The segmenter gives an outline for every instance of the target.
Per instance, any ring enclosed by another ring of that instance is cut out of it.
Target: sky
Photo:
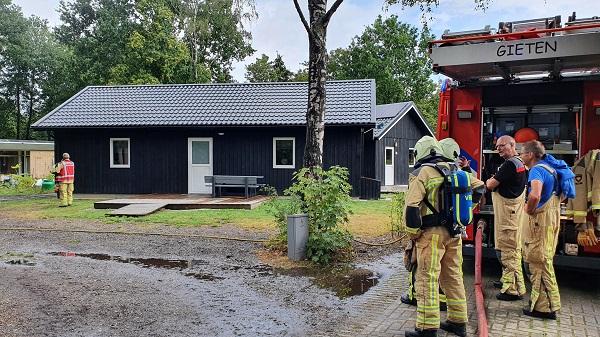
[[[577,18],[600,16],[600,2],[596,0],[494,0],[485,11],[475,10],[474,0],[440,0],[440,5],[432,11],[427,23],[438,38],[445,30],[458,31],[480,29],[488,25],[492,28],[497,28],[499,21],[513,21],[562,15],[563,24],[573,12],[577,12]],[[259,18],[247,25],[252,35],[252,44],[256,52],[242,61],[234,63],[233,78],[239,82],[244,82],[245,65],[251,63],[264,53],[272,59],[279,53],[288,67],[294,71],[300,68],[300,64],[308,59],[308,42],[306,33],[293,4],[293,0],[255,0]],[[374,22],[378,15],[384,16],[397,15],[401,21],[415,25],[422,26],[421,12],[417,9],[408,8],[404,9],[398,5],[392,6],[386,11],[383,7],[384,0],[345,0],[333,16],[329,25],[327,39],[328,50],[347,47],[354,37],[362,33],[366,27]],[[61,24],[57,11],[60,0],[12,0],[16,5],[20,6],[26,16],[35,15],[47,20],[53,26]],[[299,0],[307,18],[307,0]],[[328,0],[330,6],[334,1]]]

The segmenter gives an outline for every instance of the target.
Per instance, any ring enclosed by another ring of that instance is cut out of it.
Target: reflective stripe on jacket
[[[567,215],[572,216],[575,224],[585,224],[587,215],[589,209],[600,211],[600,164],[598,164],[600,157],[600,150],[590,150],[587,154],[576,161],[573,167],[573,171],[575,175],[575,183],[576,195],[574,199],[570,199],[567,206]]]

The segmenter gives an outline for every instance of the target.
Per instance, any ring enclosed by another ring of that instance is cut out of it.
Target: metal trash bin
[[[305,214],[299,214],[295,215],[289,215],[287,218],[287,230],[288,252],[288,259],[297,261],[306,259],[306,247],[308,240],[309,231],[308,222],[308,216]]]

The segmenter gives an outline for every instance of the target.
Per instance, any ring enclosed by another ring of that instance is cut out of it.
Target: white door
[[[384,184],[387,185],[394,185],[394,147],[386,147],[385,150],[385,180]]]
[[[212,138],[188,138],[188,193],[195,193],[208,194],[212,193],[211,186],[205,183],[205,176],[213,176],[213,159]]]

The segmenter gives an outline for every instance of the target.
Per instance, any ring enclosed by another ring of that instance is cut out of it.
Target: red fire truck
[[[590,150],[600,148],[600,17],[577,19],[574,12],[562,26],[560,16],[531,20],[499,23],[497,31],[489,28],[462,32],[445,32],[440,40],[431,41],[429,50],[435,72],[451,78],[444,83],[440,96],[437,132],[438,139],[452,137],[459,143],[465,156],[484,181],[493,174],[502,161],[494,149],[496,137],[506,134],[512,135],[521,128],[531,128],[536,130],[540,141],[544,143],[548,152],[572,165],[575,160]],[[600,245],[589,247],[578,247],[573,222],[562,216],[561,233],[554,264],[584,269],[600,269]],[[489,248],[484,256],[493,257],[493,211],[489,194],[486,203],[476,210],[475,222],[482,220],[487,223],[483,244]],[[472,254],[473,226],[468,227],[468,238],[465,242],[465,254]]]

